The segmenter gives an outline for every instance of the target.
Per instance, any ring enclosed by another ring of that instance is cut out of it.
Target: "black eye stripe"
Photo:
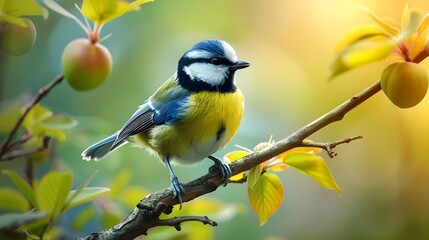
[[[221,60],[218,58],[211,58],[210,61],[211,64],[216,65],[221,65]]]
[[[192,64],[193,63],[206,63],[213,64],[212,62],[212,60],[213,58],[208,59],[206,58],[184,58],[186,59],[182,59],[183,63],[183,65],[188,66]],[[213,57],[217,59],[218,59],[219,64],[214,64],[215,65],[223,65],[228,66],[233,65],[233,63],[227,59],[220,57]]]

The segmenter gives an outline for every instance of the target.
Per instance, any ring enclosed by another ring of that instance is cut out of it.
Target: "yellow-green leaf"
[[[349,47],[344,49],[337,57],[334,62],[332,68],[330,79],[334,78],[338,75],[347,71],[361,66],[367,64],[380,60],[386,57],[391,53],[395,46],[393,42],[388,39],[375,37],[369,39],[357,42]]]
[[[9,15],[0,15],[0,20],[2,20],[2,21],[17,25],[21,27],[27,27],[27,25],[25,21],[22,18]]]
[[[23,122],[23,126],[28,129],[30,129],[32,128],[34,124],[36,124],[41,121],[52,116],[53,116],[53,112],[51,111],[47,108],[40,104],[36,104],[28,113],[26,117]]]
[[[82,190],[70,201],[66,201],[69,203],[65,206],[64,205],[64,210],[67,210],[87,202],[92,200],[110,191],[110,189],[109,188],[101,187],[87,187],[87,188],[80,189]],[[75,190],[68,192],[68,198],[70,198],[74,195],[75,191]]]
[[[368,25],[363,25],[356,27],[352,29],[344,35],[336,45],[334,49],[334,51],[338,53],[339,52],[359,41],[370,38],[376,36],[385,36],[385,34],[380,29],[380,28],[372,24],[366,24]]]
[[[22,226],[23,225],[35,222],[47,216],[47,212],[38,212],[32,211],[34,212],[20,213],[9,213],[1,214],[0,217],[0,226],[1,226],[7,229],[15,229]]]
[[[44,211],[48,212],[51,218],[55,218],[60,212],[63,208],[66,201],[67,196],[71,189],[72,185],[72,174],[69,172],[50,172],[43,177],[40,182],[36,190],[36,197],[38,209],[40,211]]]
[[[354,68],[359,66],[377,61],[384,58],[389,55],[395,46],[395,45],[392,41],[385,39],[372,40],[374,41],[365,42],[361,42],[350,47],[342,56],[342,61],[350,68]]]
[[[374,14],[371,10],[365,7],[357,7],[359,8],[365,12],[381,27],[393,36],[397,36],[399,34],[399,30],[397,27],[393,26],[389,23],[383,19]]]
[[[264,172],[256,184],[253,189],[248,188],[248,195],[250,203],[252,207],[256,213],[260,221],[260,225],[264,225],[270,216],[275,213],[280,206],[283,200],[284,192],[282,182],[276,174]]]
[[[49,13],[34,0],[0,0],[0,16],[3,15],[7,15],[11,16],[18,17],[29,15],[41,15],[47,18],[48,14]]]
[[[249,171],[249,174],[247,178],[248,187],[252,189],[256,185],[260,178],[264,169],[263,168],[262,164],[258,164]]]
[[[224,156],[224,160],[225,159],[230,162],[233,162],[246,156],[250,154],[249,152],[243,151],[234,151],[229,153],[228,153]],[[236,175],[230,177],[230,180],[233,181],[237,181],[243,179],[245,175],[244,172],[243,172]]]
[[[10,188],[0,188],[0,210],[6,210],[10,211],[23,212],[28,211],[30,206],[27,200],[20,194],[16,191]]]
[[[330,171],[323,158],[316,155],[305,153],[295,153],[286,156],[283,160],[285,164],[286,164],[311,177],[318,183],[324,187],[330,189],[337,191],[338,194],[341,195],[341,190],[335,181]]]
[[[98,25],[102,25],[130,11],[138,10],[140,5],[151,1],[153,0],[140,0],[134,1],[130,3],[126,1],[120,0],[84,0],[82,7],[82,12],[86,17],[94,22]]]
[[[96,170],[84,181],[82,183],[76,190],[69,192],[68,197],[67,195],[67,200],[65,204],[66,206],[78,196],[82,190],[88,186],[90,182],[95,176],[98,172],[98,170]],[[73,194],[70,193],[73,192]]]
[[[23,122],[23,126],[31,133],[35,136],[47,136],[58,139],[60,141],[64,141],[66,137],[65,133],[61,130],[68,129],[73,127],[78,123],[70,117],[59,115],[53,115],[53,112],[48,109],[40,104],[37,104],[31,109],[26,117]]]
[[[77,121],[67,116],[61,115],[53,115],[55,116],[51,116],[40,121],[39,126],[44,127],[42,128],[53,129],[64,130],[72,128],[76,126],[77,125]]]
[[[0,128],[0,133],[2,133],[9,132],[14,126],[20,115],[20,108],[18,104],[14,103],[1,103],[0,106],[0,123],[1,121]]]
[[[44,136],[48,136],[52,138],[54,138],[60,141],[64,141],[66,139],[66,135],[64,132],[64,131],[56,129],[49,129],[41,127],[38,125],[34,125],[29,131],[35,136],[40,137]]]
[[[7,175],[12,181],[25,198],[28,200],[33,207],[37,207],[37,205],[34,191],[33,190],[30,185],[15,172],[10,170],[3,170],[2,173]]]

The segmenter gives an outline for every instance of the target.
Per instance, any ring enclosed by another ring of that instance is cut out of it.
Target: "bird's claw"
[[[177,198],[180,205],[180,210],[182,207],[182,194],[186,194],[185,190],[183,186],[178,180],[178,178],[174,176],[171,180],[171,186],[173,193],[173,198]]]
[[[228,164],[223,163],[220,159],[216,158],[217,157],[209,156],[211,157],[209,158],[213,160],[215,164],[211,167],[210,166],[210,170],[211,172],[213,168],[215,168],[219,170],[224,181],[225,182],[223,186],[226,186],[232,174],[232,172]]]

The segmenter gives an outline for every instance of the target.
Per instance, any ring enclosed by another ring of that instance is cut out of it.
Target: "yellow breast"
[[[231,140],[238,130],[242,117],[244,109],[244,97],[238,88],[236,92],[231,93],[203,92],[192,94],[190,98],[188,112],[184,118],[171,125],[164,125],[153,128],[146,137],[146,144],[162,158],[169,156],[171,162],[189,164],[199,161],[214,153],[224,146]]]

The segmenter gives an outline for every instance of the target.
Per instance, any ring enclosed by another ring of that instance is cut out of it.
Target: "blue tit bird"
[[[244,109],[244,98],[241,91],[237,87],[234,80],[236,71],[248,67],[249,63],[237,59],[236,51],[227,42],[219,40],[206,40],[198,43],[183,54],[178,63],[177,71],[146,100],[122,127],[119,131],[87,148],[82,154],[84,160],[100,160],[108,154],[129,142],[133,143],[138,146],[144,146],[151,152],[158,156],[166,166],[170,175],[170,183],[174,195],[182,205],[182,194],[185,194],[184,188],[173,171],[171,164],[191,164],[199,162],[206,158],[213,160],[215,165],[220,171],[226,183],[231,175],[231,171],[227,164],[220,159],[212,155],[227,144],[235,136],[240,124]]]

